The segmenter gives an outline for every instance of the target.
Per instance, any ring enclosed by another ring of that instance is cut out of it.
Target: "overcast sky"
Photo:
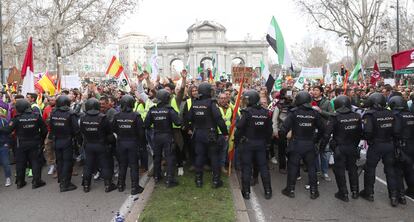
[[[307,23],[306,18],[298,9],[293,1],[289,0],[259,0],[251,1],[229,0],[209,0],[205,1],[193,0],[145,0],[140,2],[140,7],[131,15],[124,19],[121,25],[120,35],[129,32],[140,32],[148,35],[153,38],[155,37],[162,38],[167,35],[169,41],[185,41],[187,37],[186,29],[198,20],[214,20],[223,25],[227,28],[227,40],[243,40],[247,33],[250,33],[254,39],[260,39],[266,32],[272,16],[274,15],[281,28],[288,47],[301,42],[305,39],[323,39],[329,42],[330,48],[335,48],[335,50],[330,50],[332,54],[331,62],[338,59],[346,54],[346,47],[334,36],[321,31],[315,31],[315,25]]]

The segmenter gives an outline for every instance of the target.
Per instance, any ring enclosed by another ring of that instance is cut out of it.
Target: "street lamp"
[[[376,36],[375,39],[377,39],[377,42],[374,44],[378,45],[378,63],[381,63],[381,50],[382,46],[385,46],[387,42],[386,40],[382,40],[386,38],[383,36]]]
[[[396,13],[397,11],[397,23],[396,21],[397,25],[397,54],[400,50],[400,38],[399,34],[400,36],[399,31],[399,0],[397,0]]]
[[[0,53],[0,64],[1,68],[0,69],[0,73],[1,83],[5,82],[4,81],[4,74],[3,69],[4,71],[3,63],[4,65],[3,58],[3,38],[2,40],[3,34],[3,30],[2,23],[3,25],[2,8],[2,1],[0,0],[0,48],[1,46]]]
[[[345,41],[345,43],[347,54],[346,59],[346,63],[349,63],[349,60],[348,62],[349,58],[348,51],[350,45],[351,45],[349,40],[349,36],[345,35],[344,37]]]

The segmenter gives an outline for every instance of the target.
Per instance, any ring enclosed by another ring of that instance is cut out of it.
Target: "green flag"
[[[361,60],[359,60],[357,64],[349,77],[349,80],[358,81],[359,73],[361,70],[362,69]]]
[[[198,74],[201,74],[199,73],[203,72],[203,68],[199,66],[197,69]]]
[[[277,78],[275,82],[274,87],[276,91],[280,91],[282,89],[282,85],[283,79],[282,73],[280,73]]]

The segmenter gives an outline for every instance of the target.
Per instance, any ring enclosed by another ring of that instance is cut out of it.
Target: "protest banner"
[[[311,68],[303,67],[301,71],[300,75],[307,79],[324,79],[323,74],[322,67],[318,68]]]
[[[232,70],[232,79],[233,83],[238,84],[240,83],[243,78],[244,78],[244,83],[251,84],[252,84],[253,76],[253,68],[251,67],[233,67]]]

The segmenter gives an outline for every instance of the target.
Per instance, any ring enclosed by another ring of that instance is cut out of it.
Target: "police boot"
[[[287,186],[285,189],[282,190],[282,194],[291,198],[294,198],[295,196],[295,191],[294,193],[295,187],[292,185]]]
[[[244,199],[249,200],[250,198],[250,182],[243,182],[242,184],[242,188],[241,192]]]
[[[178,185],[178,183],[173,176],[167,176],[167,179],[165,183],[166,183],[166,187],[169,188],[170,188],[174,187]]]
[[[219,188],[223,186],[223,181],[221,180],[219,175],[213,175],[212,188],[216,189]]]
[[[82,182],[83,190],[85,193],[88,193],[90,190],[91,179],[89,178],[90,179],[83,178]]]
[[[25,180],[24,181],[24,177],[23,179],[17,179],[16,183],[17,187],[17,189],[21,189],[22,188],[27,184]]]
[[[138,182],[132,182],[131,187],[131,195],[136,195],[142,193],[144,190],[144,188],[140,186]]]
[[[196,173],[195,179],[195,183],[197,187],[201,188],[203,185],[203,181],[202,177],[203,177],[202,173]]]
[[[398,206],[399,203],[398,198],[399,200],[398,196],[398,192],[396,191],[391,191],[390,194],[390,203],[392,207],[394,207]]]
[[[162,179],[161,174],[157,173],[154,175],[154,180],[155,184],[158,184]]]
[[[46,185],[46,184],[43,180],[39,179],[40,180],[33,181],[32,184],[32,189],[35,189]]]
[[[71,191],[77,189],[77,186],[72,183],[68,180],[66,180],[62,179],[60,185],[60,192],[64,192]]]
[[[369,192],[369,194],[366,190],[362,190],[359,194],[362,198],[368,201],[373,202],[374,200],[374,196],[372,192]]]
[[[348,194],[338,191],[339,192],[335,193],[335,196],[336,198],[345,202],[349,202],[349,199]]]
[[[320,195],[318,190],[317,187],[311,187],[310,190],[310,198],[313,199],[317,199],[319,196]]]
[[[118,178],[117,187],[119,192],[123,192],[125,189],[125,185],[126,187],[125,183],[125,179],[123,178]]]
[[[411,198],[414,198],[414,187],[408,187],[405,192],[405,196],[406,195]]]
[[[117,188],[115,184],[113,183],[112,183],[111,179],[106,179],[105,181],[104,179],[105,188],[105,192],[107,193],[112,191],[116,189]]]
[[[351,189],[351,195],[352,199],[358,199],[359,195],[359,191],[357,190],[359,190],[358,186],[352,186]]]
[[[399,194],[399,198],[398,200],[399,204],[406,205],[407,203],[405,196],[405,192],[404,191],[400,191]]]
[[[266,180],[268,179],[264,180],[262,179],[264,190],[264,195],[265,199],[271,199],[272,195],[272,191],[271,184],[270,180]]]

